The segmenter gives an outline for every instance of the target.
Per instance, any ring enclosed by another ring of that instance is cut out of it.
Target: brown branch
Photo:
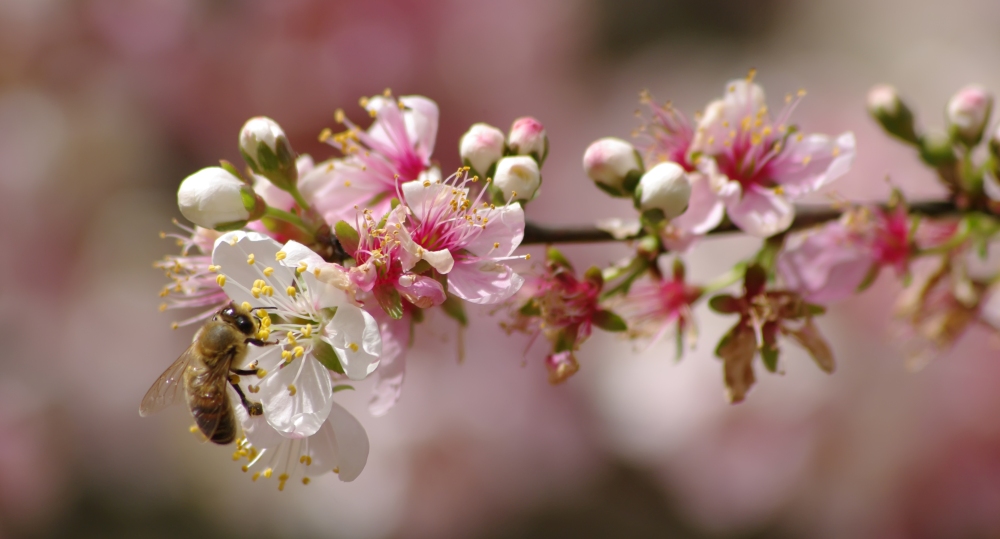
[[[607,232],[591,226],[551,227],[529,222],[526,225],[522,245],[535,244],[570,243],[592,243],[620,241]],[[789,230],[796,230],[806,228],[839,218],[843,211],[827,206],[796,206],[796,216]],[[932,217],[956,214],[961,211],[950,201],[926,201],[910,204],[910,213]],[[713,234],[739,232],[738,228],[730,222],[726,222],[708,233]]]

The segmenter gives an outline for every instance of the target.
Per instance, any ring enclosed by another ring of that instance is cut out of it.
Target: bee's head
[[[241,332],[252,337],[256,332],[257,328],[250,314],[243,309],[237,306],[234,302],[230,302],[226,307],[219,311],[218,317],[237,328]]]

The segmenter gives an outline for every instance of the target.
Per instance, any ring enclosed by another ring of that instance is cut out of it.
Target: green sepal
[[[622,332],[627,330],[627,325],[624,319],[611,311],[605,310],[599,310],[594,313],[592,320],[593,324],[606,331],[613,332]]]
[[[447,294],[446,300],[441,305],[442,309],[446,315],[455,320],[463,327],[468,325],[468,319],[461,299],[451,294]]]
[[[554,353],[557,353],[565,351],[572,351],[575,345],[575,338],[569,335],[567,329],[569,328],[564,328],[557,333],[553,348]]]
[[[602,271],[599,267],[595,266],[591,266],[584,274],[584,279],[589,282],[593,284],[597,287],[599,292],[603,288],[604,282]]]
[[[233,164],[226,160],[220,160],[220,167],[245,183],[249,183],[247,181],[240,172]]]
[[[611,196],[621,198],[625,198],[631,196],[630,193],[624,191],[608,185],[595,181],[595,186],[607,194]]]
[[[222,223],[217,224],[214,228],[214,230],[222,232],[226,232],[230,231],[239,230],[243,228],[247,225],[248,221],[244,220],[240,220],[238,221],[234,221]]]
[[[359,234],[350,224],[342,220],[336,223],[334,227],[334,232],[337,239],[346,252],[352,255],[358,250],[360,241]]]
[[[416,274],[423,275],[434,269],[425,259],[421,259],[411,268],[410,272]],[[445,282],[441,284],[446,284]]]
[[[541,311],[534,299],[528,301],[520,307],[518,311],[519,315],[527,317],[539,316],[541,315]]]
[[[377,286],[372,290],[376,300],[382,309],[392,318],[398,320],[402,318],[403,314],[403,306],[401,297],[397,289],[390,285],[384,285],[382,286]]]
[[[864,278],[857,288],[855,293],[859,293],[864,291],[874,283],[880,273],[881,267],[879,263],[873,263],[866,274]]]
[[[709,307],[714,311],[721,314],[734,314],[742,311],[742,302],[740,299],[728,294],[723,294],[721,295],[713,296],[708,303]]]
[[[572,265],[566,257],[555,247],[549,247],[546,252],[546,259],[549,264],[562,267],[574,272]]]
[[[346,390],[355,390],[354,386],[347,384],[338,384],[333,386],[332,391],[334,393],[335,393]]]
[[[313,338],[313,344],[312,355],[327,369],[341,374],[345,374],[341,359],[336,350],[329,343],[318,338]]]
[[[772,347],[765,345],[760,350],[761,359],[765,367],[768,371],[773,373],[777,371],[779,355],[780,351],[778,347]]]

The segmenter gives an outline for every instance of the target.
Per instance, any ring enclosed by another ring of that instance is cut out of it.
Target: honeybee
[[[140,416],[145,417],[175,402],[182,391],[185,395],[186,401],[198,428],[205,437],[215,443],[225,445],[233,441],[237,433],[237,420],[226,388],[227,382],[235,389],[244,407],[251,416],[263,415],[263,408],[260,402],[249,402],[238,384],[238,375],[256,375],[256,369],[238,369],[233,366],[242,364],[248,350],[248,344],[262,346],[278,343],[267,342],[256,338],[258,324],[248,309],[231,302],[200,328],[188,349],[160,376],[144,396],[140,406]]]

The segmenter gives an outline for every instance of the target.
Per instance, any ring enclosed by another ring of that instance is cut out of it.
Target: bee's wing
[[[184,394],[184,385],[183,376],[187,368],[195,358],[193,343],[154,383],[143,398],[139,410],[140,416],[145,417],[174,403]]]

